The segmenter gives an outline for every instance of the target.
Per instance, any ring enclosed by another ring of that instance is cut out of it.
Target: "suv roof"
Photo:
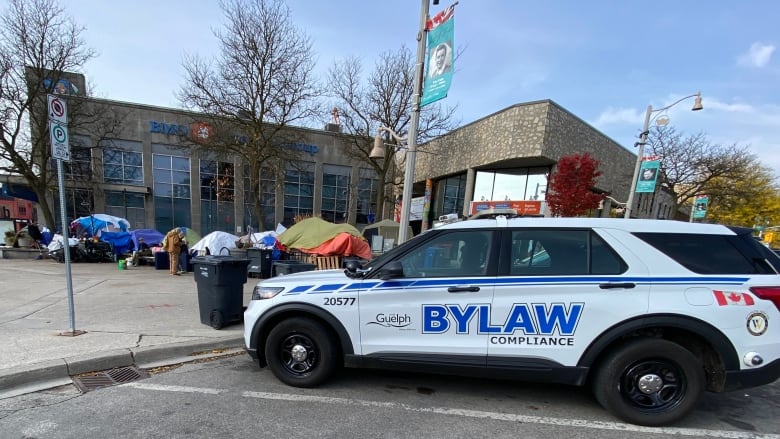
[[[492,219],[478,219],[456,222],[439,226],[438,230],[455,229],[483,228],[522,227],[533,227],[600,228],[624,230],[630,232],[696,233],[703,234],[734,234],[734,228],[716,224],[708,224],[663,220],[622,219],[610,218],[563,218],[541,217],[528,217],[506,218],[499,217]]]

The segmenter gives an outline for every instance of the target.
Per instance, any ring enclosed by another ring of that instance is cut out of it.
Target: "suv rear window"
[[[776,270],[767,258],[767,253],[760,251],[748,243],[744,242],[742,236],[698,234],[650,233],[635,233],[636,236],[693,272],[700,274],[777,274]]]

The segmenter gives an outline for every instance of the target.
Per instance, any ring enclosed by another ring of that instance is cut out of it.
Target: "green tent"
[[[295,249],[308,249],[316,247],[342,233],[347,233],[362,238],[361,234],[354,226],[345,223],[339,224],[335,224],[324,220],[318,217],[312,217],[301,221],[292,226],[277,237],[278,241],[288,248]]]

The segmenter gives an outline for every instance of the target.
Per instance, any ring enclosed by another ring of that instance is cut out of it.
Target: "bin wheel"
[[[210,326],[217,330],[221,329],[224,325],[224,317],[221,311],[217,310],[212,310],[210,314]]]

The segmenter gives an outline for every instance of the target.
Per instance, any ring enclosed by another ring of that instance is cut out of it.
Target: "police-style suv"
[[[245,315],[245,342],[250,354],[263,366],[268,365],[277,378],[291,386],[312,387],[324,382],[338,366],[387,368],[539,381],[591,386],[596,399],[615,416],[632,423],[657,426],[672,423],[692,411],[704,391],[716,392],[771,383],[780,375],[780,258],[751,237],[751,230],[717,225],[648,220],[502,217],[453,223],[431,230],[361,266],[351,261],[346,270],[312,271],[270,278],[257,284]]]

